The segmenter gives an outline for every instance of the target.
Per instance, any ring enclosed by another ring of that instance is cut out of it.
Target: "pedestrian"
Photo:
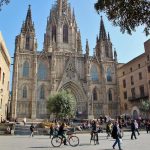
[[[50,139],[52,137],[54,132],[54,127],[52,123],[50,126]]]
[[[113,140],[114,138],[115,140],[115,141],[112,147],[113,147],[114,150],[116,145],[117,144],[118,144],[119,150],[122,150],[120,140],[121,142],[120,138],[121,140],[121,133],[118,122],[116,120],[113,126],[112,133]]]
[[[106,135],[107,140],[109,136],[110,138],[111,132],[112,128],[111,130],[112,127],[111,122],[110,120],[106,125],[106,130],[107,136]]]
[[[30,127],[31,135],[29,136],[33,137],[34,135],[34,128],[35,128],[33,124],[32,123]]]
[[[24,126],[26,125],[26,118],[25,116],[23,120]]]
[[[138,134],[139,135],[140,135],[139,130],[139,126],[136,120],[134,122],[135,126],[135,130]]]
[[[133,135],[136,140],[137,138],[135,134],[135,127],[134,120],[132,120],[131,123],[131,140],[133,140]]]

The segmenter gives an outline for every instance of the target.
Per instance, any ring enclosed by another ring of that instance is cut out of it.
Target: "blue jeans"
[[[118,144],[119,150],[121,150],[121,147],[119,137],[117,137],[113,145],[113,149],[118,142]]]

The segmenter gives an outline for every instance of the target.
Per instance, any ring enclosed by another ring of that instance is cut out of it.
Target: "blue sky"
[[[36,36],[38,43],[38,50],[41,50],[43,47],[44,34],[46,30],[46,26],[47,18],[49,15],[50,10],[51,6],[55,3],[55,0],[12,0],[9,4],[2,7],[2,11],[0,13],[0,31],[2,32],[4,40],[5,40],[6,44],[11,56],[12,57],[14,53],[15,41],[15,36],[19,34],[21,29],[22,23],[25,19],[29,3],[31,6],[32,14],[32,18],[34,22],[35,26]],[[108,21],[104,14],[103,13],[103,18],[105,26],[106,31],[110,33],[110,37],[113,45],[113,48],[116,48],[118,55],[118,62],[126,63],[135,57],[143,53],[144,52],[144,48],[143,43],[150,38],[150,36],[148,37],[147,38],[143,32],[143,27],[139,27],[132,35],[124,34],[121,33],[119,27],[116,27],[112,26],[111,22]],[[97,34],[99,34],[99,29],[100,15],[98,15],[94,9],[94,3],[98,0],[67,0],[71,3],[71,7],[74,8],[77,22],[79,28],[81,33],[82,43],[82,47],[84,51],[85,49],[85,42],[87,38],[89,40],[90,52],[91,56],[93,53],[93,48],[95,47],[96,39]]]

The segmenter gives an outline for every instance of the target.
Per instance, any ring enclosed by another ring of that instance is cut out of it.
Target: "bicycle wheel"
[[[53,147],[60,147],[62,143],[62,138],[60,137],[54,137],[51,139],[51,143]]]
[[[76,136],[71,136],[69,139],[69,145],[73,147],[80,145],[79,144],[79,138]]]

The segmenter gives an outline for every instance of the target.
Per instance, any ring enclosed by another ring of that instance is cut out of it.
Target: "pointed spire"
[[[104,24],[102,16],[101,17],[100,26],[99,39],[103,39],[103,40],[107,39],[107,37]]]
[[[99,39],[97,34],[96,41],[98,44]]]
[[[110,36],[108,31],[108,39],[110,42]]]
[[[116,62],[117,60],[117,53],[115,47],[114,49],[114,58]]]
[[[86,54],[89,55],[89,48],[88,39],[86,39]]]
[[[81,38],[80,30],[78,31],[77,42],[77,49],[78,51],[82,51]]]
[[[34,23],[32,21],[31,6],[32,5],[29,5],[26,17],[25,22],[23,22],[21,32],[27,33],[25,32],[33,32],[33,34],[35,30],[34,27]]]
[[[57,0],[58,11],[60,12],[58,12],[60,17],[62,14],[62,0]]]

